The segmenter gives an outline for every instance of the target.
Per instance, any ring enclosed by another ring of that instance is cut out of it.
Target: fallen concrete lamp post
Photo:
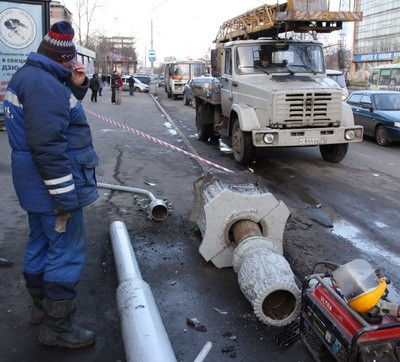
[[[143,204],[142,202],[137,202],[140,207],[148,213],[149,218],[158,221],[163,221],[167,216],[171,206],[166,200],[157,199],[150,191],[143,189],[104,183],[99,183],[98,181],[97,186],[99,187],[117,191],[121,191],[144,195],[151,201],[147,204]]]
[[[300,304],[300,291],[295,282],[295,278],[288,262],[283,256],[283,248],[282,243],[284,228],[290,213],[285,204],[277,199],[267,189],[258,187],[253,175],[246,171],[239,174],[232,174],[209,171],[194,183],[195,200],[191,213],[191,219],[199,228],[203,238],[199,251],[206,261],[211,261],[219,268],[232,266],[237,274],[240,288],[253,307],[256,316],[264,323],[271,326],[283,326],[291,323],[297,317]]]
[[[121,328],[127,362],[177,362],[176,358],[164,326],[149,285],[143,280],[141,274],[131,243],[125,224],[121,221],[116,220],[109,225],[109,229],[117,274],[119,284],[116,295],[117,305],[121,323]],[[212,343],[208,341],[193,362],[203,362],[212,348]]]
[[[166,332],[149,286],[142,278],[125,224],[121,221],[114,221],[109,226],[113,252],[119,284],[117,291],[117,304],[121,322],[121,327],[127,361],[134,362],[176,362],[176,358]]]

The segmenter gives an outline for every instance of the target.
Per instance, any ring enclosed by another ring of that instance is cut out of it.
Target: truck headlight
[[[400,122],[394,122],[394,127],[396,127],[400,128]]]
[[[345,133],[345,139],[351,141],[349,140],[353,140],[355,136],[355,134],[354,130],[346,130]]]
[[[268,144],[272,144],[275,140],[275,135],[271,133],[266,133],[263,138],[265,143]]]

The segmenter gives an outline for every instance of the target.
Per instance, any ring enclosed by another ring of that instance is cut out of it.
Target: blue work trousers
[[[70,212],[71,216],[67,224],[65,232],[58,233],[54,230],[56,217],[54,213],[28,213],[30,232],[25,254],[24,267],[24,275],[27,288],[42,288],[45,296],[49,299],[56,300],[71,299],[75,297],[77,292],[77,285],[84,267],[87,253],[85,228],[82,209],[78,209]]]

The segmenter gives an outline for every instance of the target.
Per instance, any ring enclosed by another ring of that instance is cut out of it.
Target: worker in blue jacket
[[[25,64],[15,73],[8,85],[4,102],[6,128],[12,151],[11,158],[13,183],[21,207],[27,211],[30,230],[25,255],[23,272],[27,287],[33,300],[31,321],[34,325],[43,323],[38,340],[45,345],[78,348],[92,345],[95,341],[94,333],[71,324],[71,314],[75,307],[74,300],[86,257],[86,238],[82,207],[94,202],[98,197],[94,167],[98,164],[98,158],[93,148],[91,131],[80,101],[86,93],[89,84],[83,64],[75,61],[74,30],[68,22],[62,21],[54,24],[44,38],[36,52],[30,53]]]

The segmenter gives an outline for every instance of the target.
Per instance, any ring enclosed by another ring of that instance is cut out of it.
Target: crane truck
[[[341,29],[344,21],[358,21],[362,19],[362,13],[341,11],[335,12],[329,11],[329,3],[325,0],[290,0],[286,3],[278,5],[263,5],[227,21],[221,26],[215,40],[216,46],[211,52],[211,63],[212,75],[210,81],[192,89],[196,102],[196,124],[199,140],[207,141],[211,138],[223,136],[231,138],[234,157],[236,162],[242,165],[247,165],[252,162],[257,148],[276,147],[298,147],[319,146],[320,152],[324,160],[335,163],[342,161],[346,155],[349,143],[363,141],[363,127],[355,126],[351,108],[342,101],[342,93],[340,87],[326,75],[323,47],[322,43],[314,40],[298,40],[287,37],[289,32],[300,33],[327,33]]]

